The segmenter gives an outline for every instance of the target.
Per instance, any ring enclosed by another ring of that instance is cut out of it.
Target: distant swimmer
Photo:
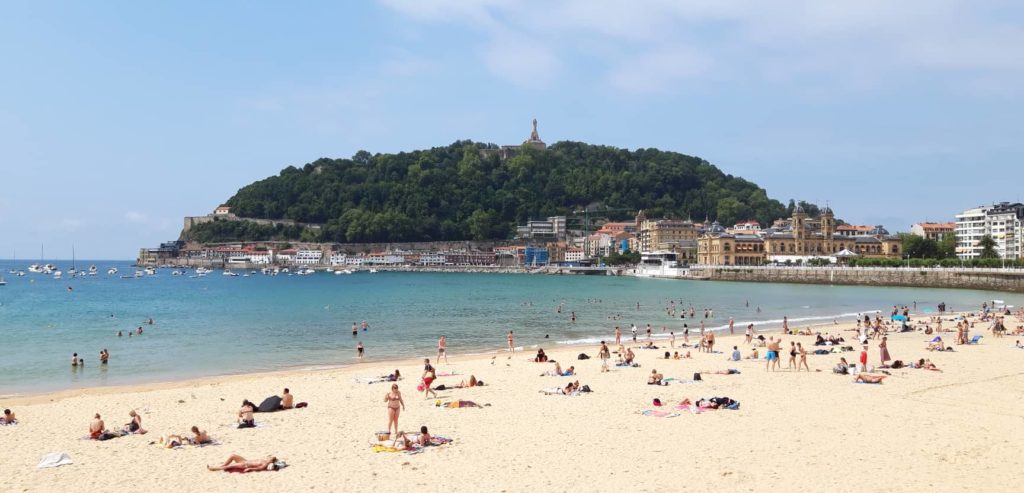
[[[105,347],[104,349],[100,351],[99,357],[101,365],[102,364],[107,364],[109,359],[109,353],[108,351]]]
[[[117,333],[117,337],[122,337],[123,335],[122,331],[120,329]]]
[[[151,318],[150,317],[147,321],[147,324],[150,325],[154,325],[154,320]]]
[[[353,322],[352,327],[352,335],[355,336],[358,334],[358,327],[357,323]]]
[[[368,330],[368,324],[365,320],[363,321],[362,322],[362,329],[364,332]]]
[[[72,292],[73,290],[74,289],[70,286],[68,286],[67,289],[68,292]]]
[[[73,355],[71,361],[71,366],[74,367],[78,366],[78,363],[79,359],[77,353],[73,353]]]
[[[576,316],[575,311],[572,311],[571,314],[571,320],[574,324],[576,321]]]
[[[138,335],[141,335],[143,332],[143,328],[140,326],[139,326],[136,331],[137,336]]]

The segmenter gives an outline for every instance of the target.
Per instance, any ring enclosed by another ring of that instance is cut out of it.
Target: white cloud
[[[931,77],[953,75],[966,79],[985,78],[987,84],[1005,87],[992,77],[1016,80],[1024,69],[1024,30],[1011,21],[1021,15],[1020,6],[1011,1],[973,2],[969,0],[841,0],[831,1],[783,0],[768,2],[761,0],[635,0],[631,2],[608,0],[520,1],[490,0],[381,0],[385,6],[418,22],[456,24],[483,38],[482,60],[497,78],[537,88],[573,70],[601,70],[610,86],[621,90],[646,92],[667,90],[682,80],[704,77],[792,82],[810,76],[824,77],[841,89],[863,89],[901,77]]]

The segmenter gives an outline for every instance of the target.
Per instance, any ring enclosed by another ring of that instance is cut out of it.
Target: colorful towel
[[[642,415],[652,417],[665,418],[679,417],[681,414],[673,412],[664,411],[656,410],[652,410],[648,409],[641,412]]]
[[[409,455],[422,453],[426,448],[414,442],[412,449],[402,449],[380,443],[375,443],[371,442],[371,450],[376,453],[386,452],[387,453],[396,453],[403,452]],[[429,446],[441,446],[452,442],[451,438],[439,436],[432,436]]]

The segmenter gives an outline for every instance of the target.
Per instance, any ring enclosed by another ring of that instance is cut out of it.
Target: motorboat
[[[26,275],[24,271],[19,271],[21,270],[17,271],[15,275],[18,277],[23,277]]]
[[[379,271],[375,268],[370,268],[369,271],[369,273],[376,273]]]
[[[236,277],[240,275],[238,274],[226,269],[223,273],[224,276],[229,276]]]
[[[92,276],[98,275],[97,274],[97,269],[95,265],[90,265],[89,269],[88,267],[87,275]]]
[[[145,276],[145,272],[144,271],[136,270],[134,273],[134,277],[136,278],[140,278]]]
[[[178,276],[182,275],[182,272],[177,270],[175,270],[171,272],[172,276]]]
[[[52,275],[54,279],[61,279],[63,274],[62,273],[60,270],[57,270],[53,272]]]
[[[115,267],[111,267],[107,272],[108,275],[114,275],[118,273],[118,269]]]
[[[204,275],[208,274],[212,271],[211,270],[204,267],[198,267],[196,270],[196,275]]]
[[[144,271],[146,275],[148,275],[152,276],[157,274],[156,268],[154,267],[146,267]]]
[[[314,269],[308,268],[302,268],[297,271],[296,274],[301,276],[305,276],[310,275],[315,273]]]

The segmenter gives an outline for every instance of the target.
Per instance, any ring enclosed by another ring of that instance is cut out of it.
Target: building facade
[[[917,236],[936,241],[940,241],[947,237],[954,235],[955,227],[955,223],[942,223],[925,222],[912,225],[910,232]]]
[[[988,236],[993,238],[995,251],[1001,258],[1012,259],[1020,259],[1024,253],[1024,236],[1021,229],[1024,222],[1024,204],[1016,203],[1002,202],[991,206],[982,206],[966,210],[956,216],[955,229],[957,257],[967,260],[980,257],[983,249],[980,243],[983,237]]]

